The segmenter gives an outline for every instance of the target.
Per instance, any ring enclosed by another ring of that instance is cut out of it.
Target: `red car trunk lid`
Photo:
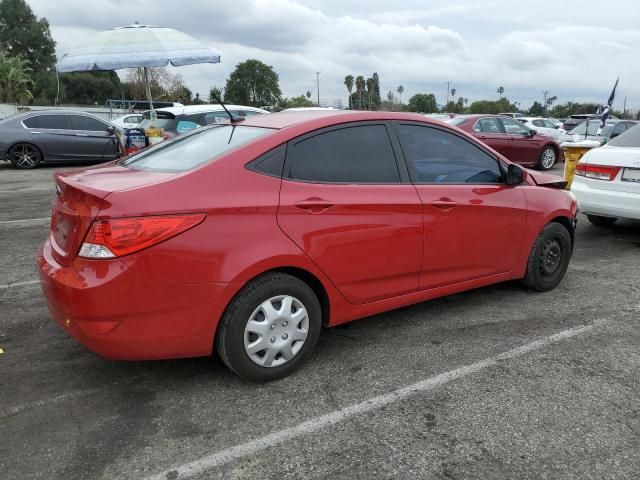
[[[50,233],[50,240],[55,258],[61,265],[68,265],[75,257],[92,222],[98,215],[103,205],[103,201],[111,192],[131,189],[166,179],[175,175],[171,173],[164,173],[133,170],[116,165],[108,165],[72,172],[55,174],[56,191],[57,197],[53,205]]]

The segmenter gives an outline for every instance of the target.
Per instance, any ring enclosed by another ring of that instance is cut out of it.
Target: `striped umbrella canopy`
[[[180,66],[205,63],[220,63],[220,54],[184,33],[173,29],[151,25],[136,24],[128,26],[115,28],[97,33],[89,37],[82,43],[63,55],[56,67],[58,72],[90,71],[95,70],[113,70],[129,68],[144,68],[147,82],[147,94],[151,102],[147,68],[152,67],[161,67],[169,65]]]

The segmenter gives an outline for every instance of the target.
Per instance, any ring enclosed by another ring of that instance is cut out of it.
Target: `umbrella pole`
[[[144,78],[146,90],[147,98],[149,102],[151,112],[152,111],[154,110],[152,98],[151,93],[151,89],[148,72],[148,68],[147,67],[143,67]]]

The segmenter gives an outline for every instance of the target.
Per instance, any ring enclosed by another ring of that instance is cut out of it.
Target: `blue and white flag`
[[[616,89],[618,85],[619,77],[616,81],[612,91],[609,97],[607,104],[602,111],[601,116],[601,124],[600,128],[604,128],[607,119],[610,113],[615,96]]]

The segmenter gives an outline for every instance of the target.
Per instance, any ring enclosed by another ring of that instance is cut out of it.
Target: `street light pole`
[[[319,74],[321,73],[319,70],[317,73],[316,71],[317,83],[317,106],[320,107],[320,100],[319,83]]]

